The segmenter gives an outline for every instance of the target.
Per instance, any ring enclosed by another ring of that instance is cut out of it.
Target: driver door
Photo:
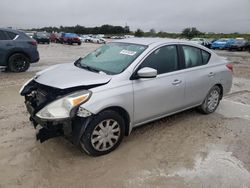
[[[144,67],[149,67],[157,70],[157,77],[153,78],[141,78],[133,80],[134,100],[134,120],[135,125],[141,124],[151,120],[159,118],[173,112],[180,110],[183,105],[185,84],[182,74],[178,73],[179,65],[179,60],[176,45],[168,45],[159,48],[152,52],[141,64],[137,70],[138,70]]]

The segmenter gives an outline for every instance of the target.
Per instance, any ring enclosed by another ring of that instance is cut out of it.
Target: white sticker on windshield
[[[122,54],[132,56],[136,54],[136,52],[135,51],[123,50],[119,53]]]

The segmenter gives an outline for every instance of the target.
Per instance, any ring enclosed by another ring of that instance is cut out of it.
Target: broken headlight
[[[36,115],[38,117],[42,119],[51,120],[59,119],[63,119],[71,117],[71,112],[75,109],[81,104],[82,104],[87,101],[90,97],[92,92],[85,90],[81,91],[78,91],[52,102],[40,110]]]

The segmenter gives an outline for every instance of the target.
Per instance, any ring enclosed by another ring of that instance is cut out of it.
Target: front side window
[[[168,45],[170,46],[165,46],[158,49],[151,53],[142,63],[139,68],[148,67],[153,68],[157,70],[157,74],[161,74],[174,71],[178,69],[178,60],[177,49],[175,45]]]
[[[87,68],[90,70],[102,71],[108,74],[118,74],[125,70],[147,47],[147,46],[135,44],[123,43],[108,43],[99,48],[78,61],[81,68]]]
[[[183,51],[184,55],[185,65],[186,68],[189,68],[202,65],[203,61],[202,59],[201,50],[199,48],[188,46],[182,46]]]

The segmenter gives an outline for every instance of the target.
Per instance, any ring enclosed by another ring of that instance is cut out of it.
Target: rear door
[[[188,107],[194,106],[199,104],[202,103],[206,96],[208,92],[212,87],[215,83],[216,67],[207,64],[209,61],[211,54],[208,52],[199,48],[198,48],[191,46],[185,45],[181,45],[181,53],[183,57],[184,65],[185,69],[183,73],[184,78],[186,82],[185,95],[185,106]]]
[[[7,64],[6,59],[9,52],[14,46],[14,41],[13,41],[17,35],[14,33],[0,30],[0,66],[5,66]]]
[[[136,125],[158,118],[172,112],[179,110],[182,106],[182,102],[184,98],[185,81],[182,76],[179,72],[179,61],[177,47],[176,45],[166,45],[155,50],[148,56],[145,59],[141,64],[137,70],[138,70],[144,67],[148,67],[153,68],[157,70],[158,74],[156,78],[140,79],[133,80],[134,100],[134,120]]]

